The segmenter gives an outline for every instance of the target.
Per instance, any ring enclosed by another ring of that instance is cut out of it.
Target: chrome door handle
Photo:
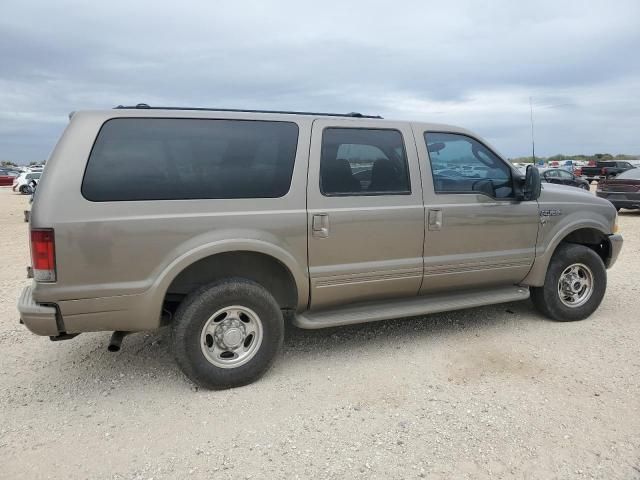
[[[317,238],[327,238],[329,234],[329,219],[328,214],[321,213],[323,214],[314,214],[312,217],[312,235]]]
[[[441,230],[442,226],[442,211],[439,209],[428,209],[428,230],[433,231]]]

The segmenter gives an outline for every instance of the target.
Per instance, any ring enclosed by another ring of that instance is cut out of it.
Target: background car
[[[597,196],[609,200],[618,211],[620,208],[633,209],[640,209],[640,168],[634,168],[621,173],[617,177],[599,181],[596,193]]]
[[[11,186],[15,180],[15,179],[19,174],[19,172],[16,172],[12,170],[4,169],[0,169],[0,186]]]
[[[580,188],[588,191],[590,189],[588,181],[578,177],[572,173],[560,168],[552,168],[542,169],[541,167],[540,172],[541,179],[545,182],[572,186]]]
[[[15,178],[12,188],[14,192],[19,192],[24,195],[32,193],[32,189],[30,185],[30,181],[34,179],[39,179],[43,172],[24,172]]]

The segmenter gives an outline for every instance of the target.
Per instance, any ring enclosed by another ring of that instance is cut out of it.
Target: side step
[[[315,329],[376,321],[390,319],[417,316],[428,314],[523,300],[529,298],[529,291],[528,287],[508,286],[488,290],[426,295],[398,300],[379,301],[354,304],[339,308],[329,309],[321,311],[308,311],[295,316],[293,324],[300,328],[309,329]]]

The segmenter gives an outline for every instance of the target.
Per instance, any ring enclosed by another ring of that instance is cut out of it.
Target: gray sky
[[[608,152],[640,154],[640,4],[639,0],[608,2],[471,2],[333,1],[312,2],[297,1],[170,2],[130,0],[90,1],[2,0],[0,6],[0,159],[23,162],[45,160],[66,124],[69,111],[143,102],[155,105],[360,112],[400,119],[413,119],[456,124],[476,131],[507,156],[530,155],[529,95],[533,97],[537,155]]]

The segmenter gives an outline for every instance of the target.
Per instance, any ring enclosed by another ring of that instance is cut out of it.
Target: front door
[[[410,127],[381,120],[368,121],[334,118],[313,121],[307,192],[309,272],[311,285],[311,309],[317,309],[343,303],[393,297],[417,296],[423,275],[424,212],[419,168],[415,144]]]
[[[423,174],[427,227],[424,250],[425,270],[421,293],[464,288],[480,288],[516,284],[526,276],[534,261],[536,240],[540,221],[537,201],[519,201],[515,199],[513,185],[514,169],[480,141],[464,133],[425,131],[414,125],[414,131],[420,157]]]

